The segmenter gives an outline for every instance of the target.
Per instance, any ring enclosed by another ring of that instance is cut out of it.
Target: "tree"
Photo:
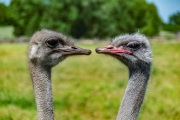
[[[14,34],[17,36],[26,35],[30,35],[35,31],[41,28],[40,25],[43,13],[44,13],[46,9],[46,5],[44,1],[42,0],[12,0],[12,1],[9,7],[9,11],[14,11],[12,12],[11,13],[11,17],[12,23],[11,23],[14,27],[15,29]]]
[[[4,25],[2,26],[10,24],[9,14],[7,8],[8,10],[8,7],[1,3],[0,4],[0,24],[1,26]]]
[[[147,35],[152,36],[158,34],[159,30],[160,30],[162,25],[163,25],[163,23],[159,16],[157,12],[157,10],[154,4],[149,4],[145,7],[149,8],[144,11],[145,12],[146,12],[144,19],[145,22],[143,27],[141,29],[142,33],[146,34]]]
[[[170,24],[179,25],[180,25],[180,12],[178,12],[170,16],[169,21]]]
[[[51,29],[58,31],[59,31],[70,34],[71,29],[74,22],[77,17],[78,12],[76,6],[77,6],[76,1],[70,0],[51,0],[48,5],[48,8],[42,17],[41,26],[41,27]]]
[[[180,12],[178,12],[176,13],[171,15],[169,19],[169,22],[168,23],[163,25],[163,29],[167,31],[175,32],[179,32],[180,30]]]
[[[139,30],[143,33],[147,35],[153,35],[157,34],[160,28],[161,20],[158,15],[156,8],[153,4],[149,4],[144,0],[135,0],[131,1],[123,0],[13,0],[9,7],[10,11],[13,11],[11,15],[12,20],[13,20],[12,24],[15,28],[15,35],[19,36],[20,35],[30,35],[35,31],[42,28],[46,28],[51,29],[65,33],[70,35],[76,38],[85,37],[98,37],[103,38],[108,37],[112,37],[122,33],[130,33],[135,32]]]

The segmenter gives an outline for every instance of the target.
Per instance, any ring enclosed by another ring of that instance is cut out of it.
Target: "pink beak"
[[[107,45],[109,46],[105,46],[98,48],[96,48],[96,52],[99,53],[103,53],[116,54],[121,53],[132,54],[132,52],[128,50],[126,50],[121,47],[115,47],[111,45]]]

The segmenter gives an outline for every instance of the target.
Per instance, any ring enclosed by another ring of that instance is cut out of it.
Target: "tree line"
[[[164,24],[160,18],[157,12],[156,6],[151,3],[147,3],[146,0],[135,0],[131,1],[123,0],[12,0],[10,5],[6,6],[0,3],[0,16],[0,25],[12,25],[14,28],[14,33],[16,36],[20,36],[24,35],[28,36],[38,30],[43,29],[50,29],[62,32],[76,38],[87,37],[91,38],[96,37],[100,38],[111,37],[118,35],[122,33],[128,33],[135,32],[139,31],[149,36],[157,35],[160,30],[164,28],[173,31],[177,31],[180,25],[179,22],[175,21],[174,16],[176,19],[179,14],[172,16],[170,24]],[[179,26],[175,29],[171,26],[176,26],[177,22]]]

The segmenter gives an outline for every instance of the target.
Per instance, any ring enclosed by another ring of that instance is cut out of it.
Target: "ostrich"
[[[29,61],[30,75],[31,73],[32,82],[34,90],[38,114],[38,120],[52,120],[54,119],[53,108],[53,99],[52,95],[51,78],[51,68],[56,65],[67,57],[73,55],[80,55],[82,54],[87,55],[91,54],[91,50],[84,49],[77,47],[70,42],[67,37],[63,35],[63,34],[48,30],[43,30],[36,32],[32,37],[30,41],[29,48],[29,56],[28,54]]]
[[[144,36],[138,33],[134,33],[136,34],[128,34],[116,37],[117,38],[113,39],[110,45],[98,48],[96,48],[96,52],[98,53],[111,55],[119,60],[128,67],[129,73],[129,78],[128,82],[122,102],[120,107],[118,113],[116,120],[136,120],[138,116],[145,94],[147,87],[148,82],[150,75],[150,71],[152,59],[152,55],[150,45],[148,39]]]

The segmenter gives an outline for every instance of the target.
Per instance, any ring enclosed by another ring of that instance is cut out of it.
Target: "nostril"
[[[73,49],[77,49],[78,48],[74,46],[70,47]]]
[[[109,47],[106,49],[112,49],[114,47]]]
[[[109,45],[105,47],[107,48],[105,49],[113,49],[113,46]]]

